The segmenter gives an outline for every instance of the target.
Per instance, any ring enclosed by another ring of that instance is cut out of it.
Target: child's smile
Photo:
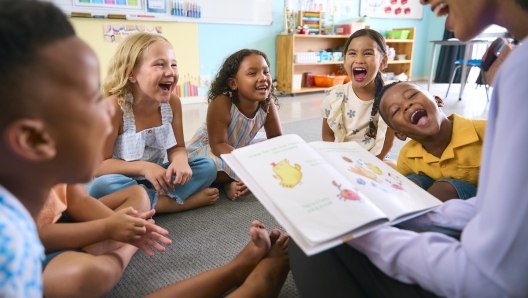
[[[404,82],[401,82],[389,88],[382,97],[380,104],[380,113],[388,125],[396,131],[415,139],[421,136],[432,136],[436,134],[440,128],[442,119],[440,116],[442,113],[439,108],[443,103],[440,98],[434,97],[416,85]]]
[[[429,118],[428,119],[427,111],[424,109],[418,109],[411,114],[410,118],[410,122],[414,125],[424,125],[428,122]]]
[[[236,76],[232,82],[231,88],[238,91],[238,95],[240,99],[247,99],[253,101],[263,101],[267,99],[269,95],[271,87],[271,77],[266,60],[261,55],[253,54],[244,58],[240,65],[239,69]]]
[[[266,95],[266,97],[269,91],[269,87],[268,84],[261,84],[256,87],[257,92],[260,94]]]
[[[172,82],[165,82],[167,83],[162,83],[158,84],[159,88],[165,93],[170,93],[172,89]]]
[[[363,87],[373,82],[383,62],[383,57],[376,42],[368,36],[360,36],[353,39],[350,43],[345,53],[344,68],[354,84],[358,87]]]
[[[171,93],[179,78],[177,65],[173,49],[170,44],[163,42],[155,42],[148,47],[144,52],[140,63],[132,72],[130,76],[130,81],[135,85],[135,100],[139,99],[141,93],[149,98],[161,102],[169,102]]]
[[[360,67],[356,67],[354,68],[353,69],[353,77],[355,81],[359,82],[363,82],[365,79],[367,75],[367,70],[364,68]]]

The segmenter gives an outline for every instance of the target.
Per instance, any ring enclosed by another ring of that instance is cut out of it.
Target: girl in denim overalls
[[[174,51],[170,43],[162,36],[145,33],[138,33],[127,37],[121,42],[116,53],[110,63],[108,73],[103,85],[103,94],[115,109],[113,120],[113,132],[110,136],[103,154],[105,159],[96,172],[96,176],[89,189],[89,194],[98,198],[130,186],[139,184],[145,188],[151,200],[151,206],[158,212],[177,212],[215,203],[218,198],[218,189],[208,187],[216,179],[216,165],[209,157],[194,157],[189,159],[185,147],[182,124],[181,100],[171,92],[178,82],[178,73]]]

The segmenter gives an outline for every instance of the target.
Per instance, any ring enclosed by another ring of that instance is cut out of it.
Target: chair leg
[[[455,66],[455,67],[452,72],[451,77],[448,88],[446,93],[445,97],[446,99],[449,92],[451,86],[453,82],[455,74],[456,74],[457,68],[458,70],[461,66],[462,65],[459,65]]]
[[[488,102],[490,101],[489,92],[490,84],[489,86],[486,80],[486,78],[482,69],[480,69],[480,74],[482,78],[482,81],[484,84],[486,91],[487,98]]]

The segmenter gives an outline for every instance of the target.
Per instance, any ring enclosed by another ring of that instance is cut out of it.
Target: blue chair
[[[445,97],[447,98],[451,85],[452,84],[457,70],[462,67],[463,63],[463,59],[460,59],[455,61],[455,66],[452,72],[451,77],[447,91]],[[481,72],[482,72],[481,65],[482,67],[482,60],[480,59],[472,59],[468,60],[467,65],[469,67],[478,67]],[[485,84],[486,92],[488,100],[489,102],[488,86],[485,82]],[[464,78],[467,82],[467,78],[469,74],[469,71],[467,71],[466,78]],[[482,77],[484,78],[483,74]]]

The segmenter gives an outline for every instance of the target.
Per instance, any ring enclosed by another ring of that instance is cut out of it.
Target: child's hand
[[[164,236],[168,236],[168,231],[152,223],[148,222],[145,224],[146,229],[146,233],[142,235],[140,239],[135,241],[130,242],[130,244],[136,246],[148,255],[153,257],[154,253],[149,247],[153,248],[160,252],[164,252],[166,248],[160,244],[171,245],[172,241]],[[152,217],[156,211],[153,209],[152,210],[136,215],[140,218],[145,219]]]
[[[148,162],[145,166],[144,173],[145,178],[150,182],[151,182],[155,189],[158,194],[169,194],[169,188],[174,192],[174,187],[170,180],[166,182],[166,174],[167,170],[161,166],[157,164]]]
[[[105,218],[105,230],[109,238],[118,241],[127,243],[141,239],[141,235],[145,234],[147,230],[146,225],[147,223],[145,219],[138,217],[138,212],[131,207],[127,207],[116,212],[112,216]]]
[[[165,177],[165,181],[172,186],[178,184],[183,185],[189,181],[193,174],[191,169],[187,161],[180,163],[172,162],[166,171]],[[175,176],[173,181],[172,178],[173,176]]]

